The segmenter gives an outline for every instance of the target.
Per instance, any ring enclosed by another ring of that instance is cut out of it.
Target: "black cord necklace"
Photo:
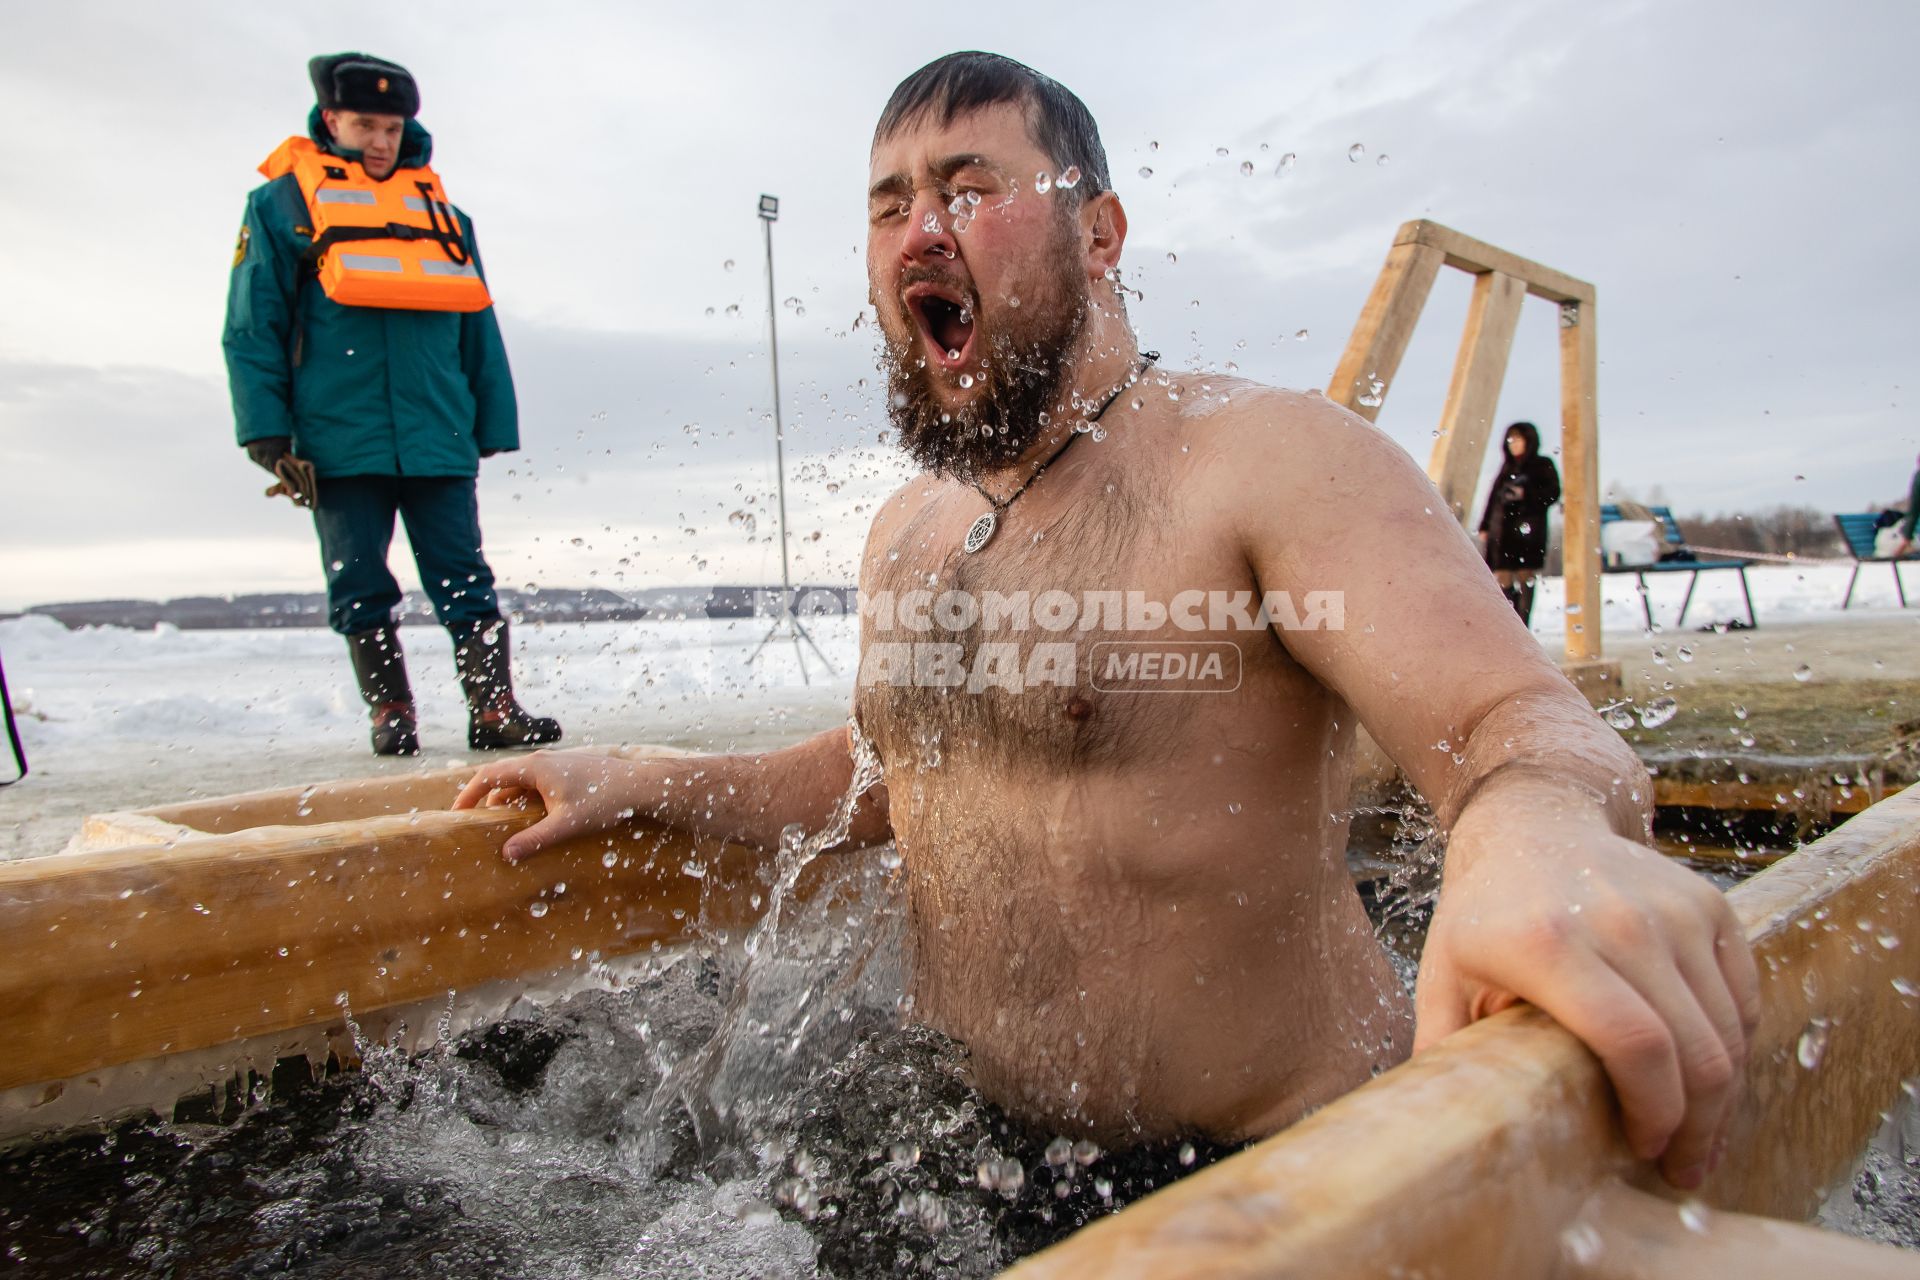
[[[1158,358],[1158,352],[1145,352],[1138,368],[1114,390],[1089,418],[1085,429],[1077,427],[1069,433],[1068,438],[1049,455],[1017,489],[1004,500],[997,500],[976,481],[969,478],[969,483],[989,504],[992,509],[978,517],[969,528],[963,543],[963,551],[968,554],[976,553],[987,545],[997,530],[999,518],[1044,472],[1068,450],[1082,434],[1087,434],[1127,387],[1133,385]]]

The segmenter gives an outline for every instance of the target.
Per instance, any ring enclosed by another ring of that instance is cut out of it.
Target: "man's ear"
[[[1110,191],[1098,194],[1080,211],[1087,252],[1087,266],[1090,279],[1102,279],[1119,267],[1127,231],[1127,217],[1117,195]]]
[[[339,133],[339,111],[332,109],[323,109],[321,113],[324,125],[329,135],[337,141]]]

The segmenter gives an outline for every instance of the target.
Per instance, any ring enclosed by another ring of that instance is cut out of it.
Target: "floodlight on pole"
[[[778,219],[779,201],[774,195],[761,194],[757,212],[763,224],[767,266],[769,332],[780,540],[782,560],[782,586],[779,610],[769,631],[749,657],[749,662],[755,661],[769,642],[784,629],[790,633],[804,683],[811,684],[801,645],[802,639],[813,650],[831,675],[835,669],[794,614],[790,572],[784,469],[784,435],[778,367],[777,310],[771,234],[772,223]]]

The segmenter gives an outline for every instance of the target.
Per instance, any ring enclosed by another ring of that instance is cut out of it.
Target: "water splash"
[[[735,1130],[769,1119],[791,1096],[791,1078],[807,1053],[827,1058],[845,1049],[864,1027],[857,1022],[859,1011],[883,1003],[901,987],[899,918],[887,883],[857,883],[861,879],[890,881],[897,853],[863,865],[873,873],[802,903],[792,896],[804,872],[823,852],[845,842],[861,798],[884,779],[879,755],[854,719],[848,722],[853,768],[849,785],[827,822],[810,836],[799,823],[784,828],[763,915],[743,941],[744,965],[719,1026],[704,1044],[666,1074],[649,1103],[649,1113],[663,1123],[676,1108],[685,1108],[703,1145],[711,1147]]]

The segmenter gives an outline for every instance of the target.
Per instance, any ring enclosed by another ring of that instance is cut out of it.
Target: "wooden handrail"
[[[1017,1280],[1180,1276],[1317,1278],[1403,1274],[1465,1280],[1562,1275],[1593,1197],[1620,1183],[1669,1200],[1674,1196],[1626,1146],[1610,1086],[1592,1053],[1543,1014],[1522,1006],[1475,1024],[1276,1136],[1100,1221],[1007,1273]],[[1806,1219],[1845,1178],[1901,1087],[1920,1065],[1920,939],[1899,936],[1920,928],[1920,788],[1883,802],[1728,893],[1761,965],[1765,1006],[1723,1164],[1701,1193],[1702,1204],[1739,1213]],[[1705,1274],[1673,1258],[1647,1275]],[[1822,1278],[1877,1274],[1870,1268],[1844,1270],[1837,1256]],[[1839,1252],[1883,1258],[1885,1251],[1863,1245]]]

